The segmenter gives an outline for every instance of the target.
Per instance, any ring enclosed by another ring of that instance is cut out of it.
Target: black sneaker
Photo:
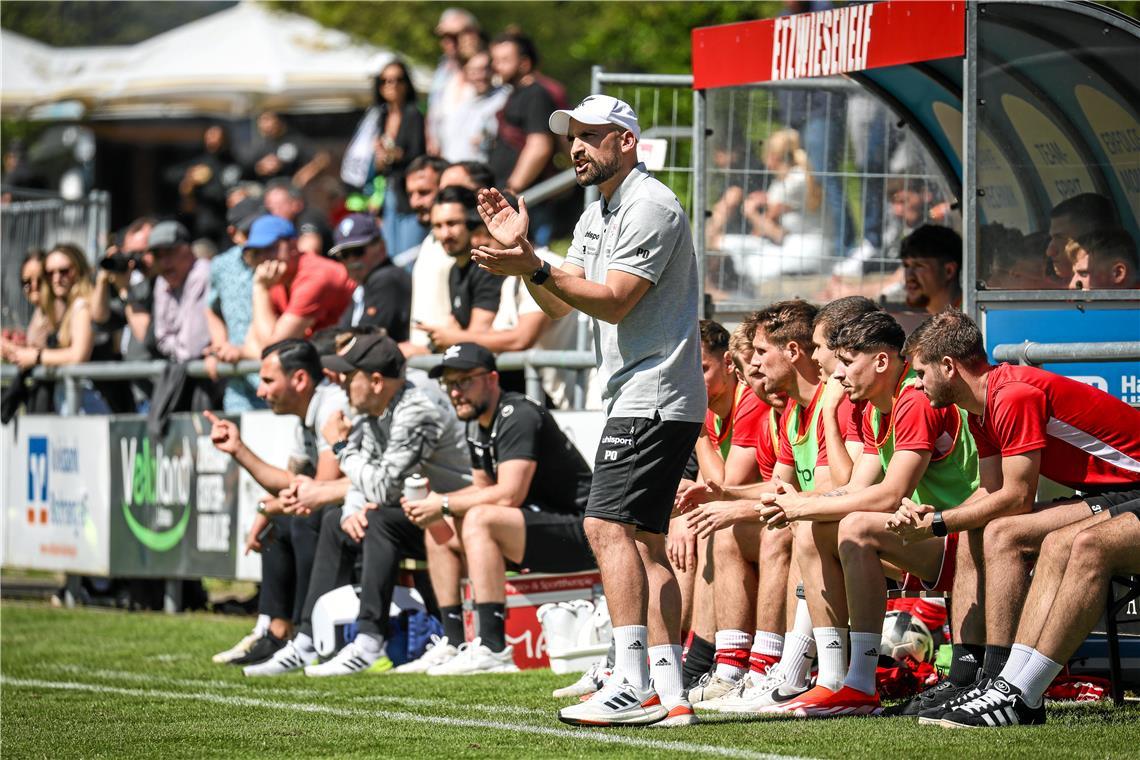
[[[1029,706],[1023,698],[1021,691],[1000,677],[992,682],[990,689],[975,699],[960,705],[942,717],[941,725],[952,728],[985,728],[1024,725],[1043,725],[1046,721],[1044,702],[1036,707]]]
[[[901,704],[893,706],[884,710],[883,715],[889,717],[903,716],[908,717],[917,717],[921,711],[943,704],[974,685],[972,683],[964,686],[956,685],[948,679],[942,679],[933,686],[918,694]]]
[[[978,679],[972,685],[947,698],[939,704],[935,704],[918,712],[919,723],[929,725],[940,725],[943,717],[948,713],[962,705],[979,697],[989,689],[992,680],[986,677],[979,670]]]
[[[230,661],[230,664],[242,666],[258,664],[268,660],[280,649],[285,646],[286,642],[267,632],[254,643],[249,652],[239,658]]]

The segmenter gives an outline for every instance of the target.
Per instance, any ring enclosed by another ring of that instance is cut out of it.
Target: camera
[[[99,261],[99,268],[116,273],[125,273],[131,270],[132,266],[137,267],[141,259],[140,255],[136,253],[130,254],[108,255]]]

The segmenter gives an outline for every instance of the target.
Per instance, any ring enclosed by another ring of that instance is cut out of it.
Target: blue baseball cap
[[[297,233],[293,224],[287,220],[277,216],[266,214],[256,219],[251,226],[248,238],[243,247],[245,249],[256,249],[269,247],[282,239],[292,239],[297,237]]]

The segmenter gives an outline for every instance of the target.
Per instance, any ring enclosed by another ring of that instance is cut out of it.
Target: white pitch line
[[[588,741],[666,751],[670,750],[751,760],[807,760],[801,758],[705,744],[644,739],[617,733],[607,733],[591,730],[570,730],[498,721],[468,719],[417,714],[400,711],[341,708],[318,704],[281,702],[264,699],[197,692],[177,692],[146,689],[136,689],[97,684],[51,681],[0,676],[0,683],[10,686],[108,694],[154,699],[206,702],[230,706],[264,709],[291,709],[300,712],[325,714],[344,717],[379,718],[453,727],[490,729],[515,733],[565,738],[574,741]]]
[[[49,668],[74,675],[113,680],[140,682],[169,686],[189,686],[198,688],[247,689],[264,684],[266,679],[248,679],[241,681],[181,679],[174,677],[127,671],[89,668],[75,664],[52,664]],[[453,701],[437,698],[423,698],[394,695],[363,695],[349,698],[355,702],[382,702],[397,703],[406,706],[441,707],[454,706]],[[533,716],[535,709],[506,705],[497,706],[477,704],[464,704],[463,708],[489,714],[507,714],[528,717]],[[329,692],[304,688],[274,688],[274,696],[291,697],[327,697]]]

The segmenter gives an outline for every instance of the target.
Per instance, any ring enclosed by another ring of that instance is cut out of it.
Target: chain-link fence
[[[84,199],[68,200],[58,196],[17,188],[3,187],[3,201],[0,206],[0,281],[2,296],[0,303],[0,324],[5,329],[23,329],[26,325],[33,311],[24,296],[20,270],[25,256],[32,250],[47,252],[55,245],[65,243],[78,245],[94,265],[106,245],[109,225],[109,195],[102,191],[93,191]]]
[[[703,209],[703,214],[693,214],[695,242],[702,257],[706,293],[719,314],[741,313],[778,299],[796,296],[822,302],[853,293],[893,301],[904,301],[904,277],[898,257],[900,240],[920,225],[929,223],[961,228],[956,193],[919,139],[892,110],[853,81],[836,78],[712,90],[693,96],[690,77],[594,72],[595,90],[627,100],[638,113],[644,139],[660,159],[653,173],[673,189],[688,210]],[[693,145],[694,122],[704,126],[705,145]]]

